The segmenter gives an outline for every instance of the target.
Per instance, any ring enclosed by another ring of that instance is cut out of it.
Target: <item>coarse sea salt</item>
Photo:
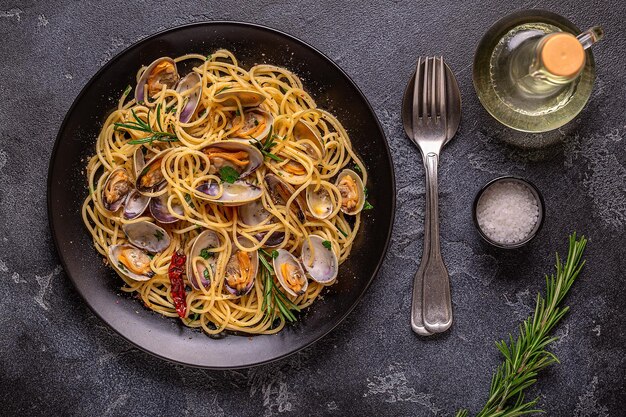
[[[476,215],[479,226],[482,231],[487,237],[495,242],[503,244],[516,244],[528,238],[537,223],[539,216],[539,204],[536,198],[526,185],[516,182],[507,180],[496,182],[488,187],[482,194],[477,204]]]

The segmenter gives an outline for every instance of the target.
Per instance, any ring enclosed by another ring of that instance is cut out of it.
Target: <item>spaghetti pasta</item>
[[[317,106],[296,75],[284,68],[262,64],[244,70],[230,51],[220,49],[209,56],[190,54],[173,59],[163,57],[138,71],[134,99],[127,88],[115,109],[107,118],[96,141],[96,152],[86,165],[90,192],[82,205],[83,220],[97,251],[103,255],[124,281],[123,291],[136,294],[147,307],[167,317],[180,317],[184,324],[214,335],[226,330],[254,334],[276,333],[295,318],[293,312],[311,306],[325,286],[335,282],[338,266],[348,257],[360,225],[360,213],[365,202],[366,171],[340,122],[331,114]],[[173,278],[167,274],[174,253],[186,255],[182,311],[175,306],[178,290],[172,295]],[[188,75],[180,79],[178,65],[196,64]]]

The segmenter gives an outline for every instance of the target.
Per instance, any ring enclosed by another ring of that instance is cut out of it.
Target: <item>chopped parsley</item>
[[[241,114],[241,113],[238,108],[235,112],[235,114],[236,116],[240,116]]]
[[[364,187],[363,192],[364,190],[364,194],[367,199],[368,196],[368,191],[367,187]]]
[[[322,243],[322,244],[326,249],[331,250],[332,246],[331,242],[327,240],[324,240]]]
[[[212,59],[212,54],[210,54],[206,56],[205,61],[208,61]]]
[[[366,201],[364,205],[363,210],[369,210],[374,208],[374,206],[373,205],[368,202],[370,201]]]
[[[163,231],[157,230],[154,235],[158,241],[161,241],[163,239],[164,235]]]
[[[258,120],[256,119],[254,119],[254,122],[255,126],[258,126],[259,124]]]
[[[237,180],[239,179],[239,174],[235,169],[230,166],[223,166],[219,171],[219,175],[222,180],[223,181],[232,184]]]
[[[208,280],[209,278],[209,274],[208,269],[205,269],[203,272],[203,274],[204,278]]]
[[[287,90],[282,87],[282,86],[283,85],[279,86],[279,88],[282,94],[286,94]]]
[[[120,262],[118,262],[118,267],[121,271],[126,272],[127,272],[126,268],[124,264]]]
[[[354,171],[360,173],[362,173],[362,171],[361,167],[357,164],[355,164],[354,167]]]
[[[279,254],[277,250],[273,250],[271,253],[271,255],[272,259],[276,259],[277,258]]]
[[[213,248],[208,247],[203,249],[202,249],[199,256],[206,260],[206,259],[214,257],[214,253],[209,250]],[[205,271],[206,273],[206,270]]]
[[[197,321],[200,316],[200,314],[199,313],[195,313],[189,317],[191,321]]]

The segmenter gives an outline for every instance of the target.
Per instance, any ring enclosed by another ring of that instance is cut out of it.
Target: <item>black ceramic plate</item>
[[[130,47],[111,60],[88,82],[71,107],[60,129],[51,157],[48,181],[48,217],[56,246],[66,272],[95,314],[125,338],[140,348],[157,356],[180,363],[209,368],[234,368],[251,366],[281,358],[307,346],[325,335],[342,321],[359,301],[375,276],[388,246],[395,210],[395,186],[390,153],[380,125],[365,97],[346,74],[329,59],[307,44],[281,32],[255,25],[229,22],[216,22],[183,26],[154,35]],[[335,114],[348,131],[354,147],[363,159],[372,178],[367,185],[373,209],[365,212],[361,228],[351,255],[340,269],[338,282],[324,292],[324,296],[303,314],[295,325],[290,325],[278,334],[249,337],[230,334],[220,338],[211,338],[199,331],[187,328],[175,319],[165,318],[144,308],[140,302],[127,295],[120,295],[119,287],[122,282],[113,270],[103,264],[102,258],[95,250],[81,219],[81,205],[88,192],[84,171],[86,158],[94,153],[95,140],[107,114],[114,108],[119,97],[127,85],[134,85],[137,68],[161,56],[177,56],[191,52],[206,54],[221,48],[232,50],[245,68],[258,63],[269,63],[287,68],[298,74],[319,105]]]

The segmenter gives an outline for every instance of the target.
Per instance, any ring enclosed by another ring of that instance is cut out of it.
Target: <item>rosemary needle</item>
[[[537,399],[525,402],[524,391],[535,383],[537,374],[549,365],[560,362],[554,354],[546,350],[547,346],[559,338],[549,334],[568,311],[569,306],[559,306],[586,262],[581,258],[587,242],[583,235],[578,241],[574,232],[569,238],[568,255],[564,265],[557,252],[556,257],[556,274],[546,275],[546,291],[545,298],[538,294],[534,314],[523,322],[519,328],[519,334],[515,340],[511,334],[508,341],[503,340],[495,344],[504,357],[504,361],[498,368],[493,376],[488,400],[476,417],[513,417],[542,411],[535,409]],[[468,417],[468,411],[463,409],[456,412],[456,417]]]

